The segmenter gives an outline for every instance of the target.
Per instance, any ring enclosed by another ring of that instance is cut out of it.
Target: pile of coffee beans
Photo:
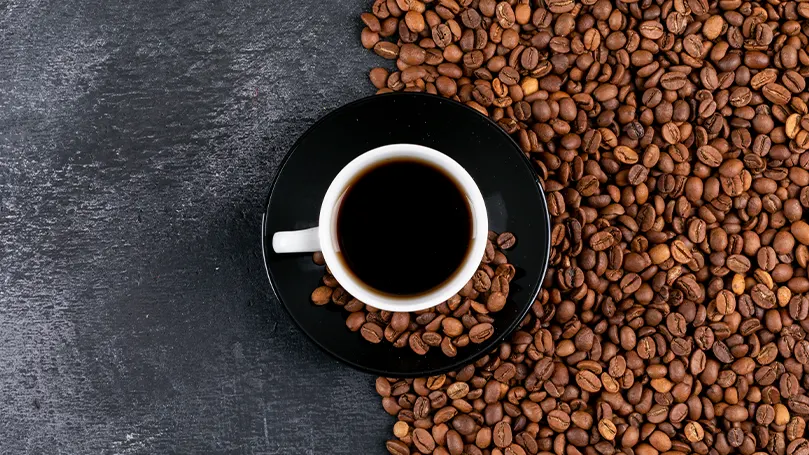
[[[517,270],[509,263],[503,251],[514,246],[516,238],[512,233],[506,232],[498,234],[490,231],[483,259],[476,273],[458,293],[438,306],[413,313],[384,311],[365,304],[347,293],[327,270],[322,280],[323,284],[312,291],[311,300],[316,306],[331,303],[343,307],[347,313],[346,324],[349,330],[360,333],[365,340],[371,343],[389,342],[396,348],[408,347],[417,354],[424,355],[432,348],[437,348],[447,357],[457,356],[457,349],[471,344],[479,344],[494,336],[493,315],[503,309],[507,302],[511,282]],[[322,253],[315,253],[312,260],[319,265],[325,265]]]
[[[490,117],[511,134],[534,164],[546,190],[552,221],[551,269],[528,322],[499,351],[451,375],[410,381],[378,380],[385,410],[398,416],[389,453],[611,455],[702,454],[807,454],[806,419],[809,415],[809,279],[806,272],[809,261],[809,114],[806,78],[809,74],[809,2],[721,0],[376,0],[363,18],[362,45],[395,62],[395,68],[374,68],[369,77],[379,92],[415,91],[439,94],[465,104]]]
[[[388,451],[395,455],[408,454],[412,451],[427,454],[480,454],[485,453],[516,454],[535,453],[564,449],[567,444],[582,448],[589,443],[589,435],[603,424],[594,420],[586,405],[589,394],[571,385],[571,374],[564,364],[554,359],[555,345],[553,332],[543,327],[551,315],[537,302],[519,331],[513,335],[510,342],[502,344],[497,351],[458,371],[433,377],[401,380],[380,377],[376,381],[376,390],[382,397],[383,408],[398,419],[392,430],[396,438],[386,443]],[[597,381],[596,373],[603,373],[598,362],[583,360],[581,371],[587,373],[581,379]]]

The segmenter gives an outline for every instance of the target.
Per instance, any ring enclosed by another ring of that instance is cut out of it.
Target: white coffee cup
[[[320,209],[319,226],[304,230],[275,232],[272,239],[273,250],[277,253],[297,253],[321,251],[332,274],[347,292],[364,303],[383,310],[406,312],[418,311],[435,306],[448,299],[462,289],[478,268],[486,248],[488,231],[488,217],[482,194],[473,179],[463,167],[451,158],[431,148],[410,144],[392,144],[373,149],[359,156],[345,166],[337,175],[327,190]],[[440,170],[453,179],[468,201],[472,220],[472,238],[466,256],[456,272],[446,281],[431,291],[413,296],[395,296],[377,290],[359,280],[338,255],[340,246],[337,237],[337,218],[342,198],[355,177],[385,161],[395,160],[404,158],[424,162]]]

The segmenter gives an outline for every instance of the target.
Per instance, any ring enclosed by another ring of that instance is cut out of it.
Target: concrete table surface
[[[260,218],[269,184],[286,150],[309,125],[334,107],[374,92],[366,72],[382,60],[359,46],[360,14],[371,6],[369,0],[228,0],[0,0],[0,453],[129,454],[196,453],[261,454],[380,454],[393,422],[373,390],[373,377],[340,365],[309,342],[272,298],[259,251]]]

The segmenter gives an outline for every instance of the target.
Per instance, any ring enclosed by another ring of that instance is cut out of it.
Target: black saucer
[[[424,376],[452,370],[471,362],[489,351],[514,330],[528,311],[540,288],[548,264],[550,227],[545,197],[530,163],[513,140],[497,125],[472,109],[458,103],[431,95],[408,93],[374,96],[356,101],[327,114],[301,136],[287,155],[273,183],[263,221],[262,243],[266,267],[273,290],[292,318],[311,339],[328,353],[358,369],[389,377]],[[392,143],[412,143],[434,148],[458,161],[476,181],[486,201],[490,229],[498,232],[511,231],[518,237],[517,245],[506,254],[518,270],[506,307],[495,315],[495,335],[484,343],[459,349],[457,357],[447,358],[435,347],[425,356],[416,355],[408,347],[397,349],[388,344],[371,344],[346,328],[344,311],[335,305],[315,306],[309,300],[312,290],[319,285],[324,269],[313,263],[310,254],[275,254],[271,247],[271,236],[276,231],[308,228],[317,225],[321,201],[332,179],[353,158],[373,148]]]

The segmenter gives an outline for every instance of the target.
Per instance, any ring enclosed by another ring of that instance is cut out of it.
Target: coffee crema
[[[339,247],[338,256],[358,279],[370,288],[384,294],[399,296],[411,296],[430,292],[450,280],[466,260],[472,245],[473,219],[469,201],[455,180],[437,167],[423,161],[408,159],[397,159],[380,163],[357,175],[349,184],[341,200],[336,222],[336,236]]]

